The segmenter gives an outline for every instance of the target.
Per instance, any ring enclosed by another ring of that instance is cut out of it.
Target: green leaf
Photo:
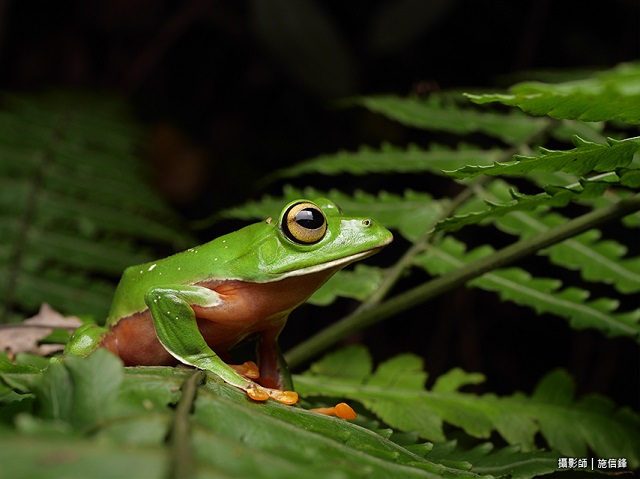
[[[478,199],[474,200],[472,205],[465,207],[472,212],[451,217],[437,225],[437,230],[454,231],[466,225],[493,223],[502,231],[518,236],[523,239],[529,238],[542,233],[567,221],[566,217],[557,213],[550,213],[534,211],[525,211],[533,208],[563,204],[546,193],[532,196],[516,195],[506,182],[495,180],[485,186],[480,193],[487,202],[478,206]],[[579,270],[584,280],[612,284],[619,292],[628,294],[640,290],[640,257],[624,257],[628,250],[626,246],[614,240],[600,240],[601,233],[595,229],[564,241],[540,252],[548,256],[552,263],[574,270]],[[608,183],[595,183],[583,181],[575,187],[548,189],[555,197],[560,196],[566,198],[570,195],[579,200],[589,198],[601,188],[606,188]],[[610,188],[607,190],[608,204],[625,197]],[[601,197],[596,196],[595,200],[599,202]]]
[[[601,231],[595,230],[590,231],[566,240],[541,252],[549,257],[552,263],[574,270],[580,270],[583,279],[594,282],[600,282],[613,285],[619,291],[626,294],[640,292],[640,257],[624,258],[629,248],[613,240],[601,240]],[[531,213],[513,213],[498,219],[497,224],[501,230],[527,238],[543,232],[568,220],[564,216],[553,213],[543,215]]]
[[[73,396],[72,413],[69,421],[77,428],[85,428],[90,427],[102,421],[109,416],[124,377],[122,362],[112,354],[103,349],[99,349],[87,358],[71,357],[65,358],[64,365],[69,372],[73,387]]]
[[[470,450],[460,450],[454,442],[435,445],[427,457],[441,460],[466,460],[473,464],[472,471],[481,474],[489,474],[499,478],[504,476],[514,479],[528,479],[552,473],[558,471],[558,458],[560,454],[554,451],[531,451],[523,452],[518,445],[508,446],[498,450],[490,443],[483,443]]]
[[[329,305],[339,297],[355,299],[362,301],[371,295],[379,286],[384,276],[384,270],[362,264],[357,264],[354,269],[342,271],[340,273],[333,276],[318,290],[314,292],[307,302],[319,306]]]
[[[572,378],[564,371],[558,370],[548,374],[540,383],[532,396],[542,434],[546,437],[552,447],[572,457],[586,457],[588,452],[587,447],[597,453],[599,457],[624,457],[628,450],[630,455],[628,459],[631,467],[637,467],[640,441],[640,435],[636,433],[630,436],[635,428],[636,432],[640,426],[640,419],[638,415],[625,408],[616,411],[612,402],[604,397],[594,395],[586,396],[574,404],[573,399],[575,387]],[[574,428],[558,428],[556,422],[566,415],[564,420],[575,421],[584,416],[583,420],[575,423]]]
[[[535,451],[535,435],[540,432],[551,448],[569,457],[587,457],[588,447],[599,457],[625,457],[632,468],[640,465],[640,417],[626,408],[615,409],[610,401],[597,396],[586,396],[578,400],[574,398],[573,380],[563,371],[552,372],[541,380],[533,395],[528,396],[518,393],[511,396],[499,397],[489,394],[479,396],[445,388],[439,391],[422,389],[419,384],[426,375],[417,368],[420,360],[410,355],[402,355],[381,364],[369,378],[358,382],[336,381],[331,377],[311,373],[296,377],[296,383],[302,395],[314,395],[320,393],[331,396],[343,396],[360,402],[390,426],[405,431],[417,431],[421,437],[438,442],[444,442],[446,438],[441,424],[446,423],[459,427],[472,437],[487,438],[496,430],[509,444],[518,445],[525,451]],[[518,473],[527,478],[537,467],[533,460]],[[501,468],[519,467],[511,457],[513,463],[502,462]],[[551,467],[548,461],[544,461],[543,468]],[[517,448],[504,453],[515,453]],[[394,375],[399,375],[400,379],[394,380]]]
[[[621,141],[609,139],[607,145],[587,141],[575,136],[574,141],[576,148],[569,150],[550,150],[540,147],[541,155],[535,157],[515,156],[516,160],[500,163],[496,163],[491,166],[471,165],[446,173],[457,179],[470,178],[480,175],[525,175],[533,171],[559,172],[559,171],[582,176],[592,171],[599,172],[605,172],[628,166],[631,162],[635,153],[640,149],[640,138],[633,138]]]
[[[314,362],[306,374],[333,378],[337,380],[344,379],[360,382],[365,380],[369,376],[373,370],[373,361],[369,352],[365,347],[358,345],[354,345],[348,347],[342,348],[318,361]]]
[[[191,245],[191,239],[180,229],[177,217],[144,181],[137,153],[141,130],[131,119],[121,99],[107,95],[53,92],[36,96],[4,94],[0,114],[0,154],[5,161],[0,162],[0,235],[3,239],[0,249],[0,293],[4,299],[0,323],[37,311],[44,301],[63,313],[90,315],[100,319],[106,316],[116,280],[125,267],[154,259],[148,244],[157,243],[169,248]]]
[[[265,195],[260,201],[250,201],[240,206],[227,209],[218,214],[218,219],[263,219],[269,217],[277,217],[281,208],[290,201],[300,198],[316,199],[326,197],[338,204],[347,216],[371,216],[389,228],[398,230],[403,236],[412,241],[416,239],[433,226],[441,216],[447,202],[434,200],[428,193],[406,190],[402,196],[384,192],[374,195],[357,190],[352,196],[336,190],[322,191],[312,188],[306,188],[302,190],[287,186],[280,197]]]
[[[428,130],[444,131],[462,135],[479,132],[498,138],[508,143],[517,143],[527,138],[545,126],[545,121],[521,115],[510,114],[506,115],[494,113],[483,113],[470,109],[462,109],[456,106],[444,106],[436,94],[427,99],[411,98],[405,98],[389,95],[376,96],[362,97],[351,99],[349,103],[359,105],[408,126]]]
[[[573,327],[580,329],[587,328],[595,328],[611,336],[626,336],[640,342],[640,308],[624,313],[616,312],[620,303],[616,300],[607,298],[588,300],[589,291],[571,286],[560,291],[561,281],[551,278],[535,278],[521,268],[496,269],[468,283],[471,286],[498,293],[502,299],[533,308],[538,314],[549,313],[568,319]],[[489,247],[482,247],[468,253],[464,253],[464,245],[448,236],[436,246],[430,246],[425,253],[416,258],[416,264],[434,275],[442,275],[478,258],[490,255],[494,250]]]
[[[63,365],[60,361],[53,361],[35,384],[34,389],[37,399],[39,414],[43,419],[51,419],[63,422],[71,422],[73,411],[73,385],[69,371]]]
[[[375,387],[388,388],[395,388],[419,390],[423,388],[427,379],[427,375],[423,369],[423,360],[415,355],[406,353],[396,356],[380,364],[373,375],[368,379],[368,385]]]
[[[585,79],[556,84],[535,83],[531,82],[518,84],[510,88],[510,94],[466,95],[479,105],[490,102],[500,102],[507,105],[516,106],[533,115],[546,115],[556,118],[592,121],[618,120],[636,124],[640,122],[640,63],[627,63]]]
[[[563,207],[573,201],[596,198],[601,196],[610,186],[610,182],[594,180],[583,180],[578,183],[567,187],[548,187],[546,192],[533,195],[520,194],[514,188],[508,188],[509,201],[503,202],[495,202],[491,199],[484,198],[484,208],[478,208],[474,211],[449,217],[439,222],[436,226],[437,231],[454,232],[465,226],[499,220],[503,216],[517,212],[555,207]],[[496,189],[496,185],[504,185],[504,183],[493,182],[489,189]],[[501,195],[503,198],[508,195]]]
[[[160,478],[165,477],[166,460],[162,449],[136,448],[126,448],[114,443],[92,441],[71,437],[47,435],[36,436],[15,434],[0,430],[0,459],[3,475],[14,478],[40,477],[57,478],[79,478],[86,477],[115,478],[131,477]]]
[[[108,416],[123,378],[122,362],[106,350],[98,350],[88,358],[68,357],[64,361],[56,360],[51,362],[36,385],[36,393],[42,417],[69,423],[79,429],[85,429],[103,420]]]
[[[164,367],[140,367],[124,369],[118,360],[105,351],[99,351],[85,359],[72,358],[54,362],[43,372],[39,372],[33,391],[40,405],[33,416],[26,412],[17,418],[15,432],[0,428],[2,470],[24,477],[35,477],[48,460],[47,477],[118,477],[136,475],[143,477],[166,477],[173,471],[193,470],[198,477],[239,477],[272,478],[291,477],[382,478],[391,477],[424,478],[478,478],[466,470],[426,459],[374,432],[346,421],[274,402],[259,403],[249,400],[245,393],[211,376],[203,383],[196,382],[192,370]],[[339,368],[343,381],[368,375],[366,350],[353,349],[342,356],[343,360],[355,361],[358,367],[331,365]],[[7,407],[7,395],[0,395],[0,412]],[[190,381],[197,390],[190,396],[185,385]],[[178,429],[185,431],[178,445],[175,440]],[[137,464],[130,463],[137,453],[141,455]],[[35,373],[29,368],[22,373],[30,376]],[[12,375],[21,374],[19,368],[14,368]],[[153,458],[153,468],[146,463]]]
[[[305,174],[316,173],[327,175],[335,175],[345,173],[360,175],[375,173],[406,173],[429,172],[442,175],[443,170],[456,169],[468,164],[481,165],[489,165],[496,161],[500,154],[499,150],[482,150],[475,147],[460,145],[454,150],[435,145],[426,150],[414,145],[401,148],[385,143],[378,150],[364,145],[356,152],[342,151],[332,154],[320,156],[291,166],[276,173],[275,178],[297,177]]]
[[[485,380],[485,376],[480,373],[468,373],[459,368],[455,368],[438,377],[435,382],[432,388],[432,391],[437,392],[444,392],[444,393],[457,391],[462,387],[469,385],[475,385],[483,383]]]

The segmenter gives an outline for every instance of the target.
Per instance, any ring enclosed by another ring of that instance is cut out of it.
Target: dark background
[[[152,167],[154,184],[187,218],[197,219],[265,192],[277,193],[282,185],[256,186],[258,179],[274,169],[321,154],[366,143],[376,145],[385,140],[402,143],[415,139],[412,132],[359,109],[336,108],[332,100],[349,95],[388,92],[403,94],[475,87],[497,88],[529,77],[522,70],[604,68],[639,58],[640,3],[635,0],[596,2],[548,0],[482,2],[461,0],[362,1],[202,0],[178,1],[146,0],[101,2],[0,0],[0,89],[29,91],[52,87],[118,91],[129,97],[140,120],[150,127],[146,157]],[[561,318],[534,316],[529,310],[501,302],[491,293],[459,290],[351,339],[370,344],[378,361],[408,349],[425,357],[428,372],[435,376],[455,366],[488,374],[486,389],[506,394],[518,389],[529,391],[544,373],[557,366],[568,368],[578,381],[579,392],[602,392],[637,408],[640,388],[638,348],[628,339],[605,340],[595,331],[573,332]],[[436,178],[400,176],[392,179],[374,176],[366,178],[300,179],[297,185],[314,184],[327,188],[335,186],[347,191],[416,188],[439,192],[443,181]],[[307,308],[296,314],[282,337],[286,349],[342,313],[355,305],[341,299],[335,313]],[[400,239],[377,260],[388,265],[405,246]],[[493,243],[509,241],[498,236]],[[540,261],[526,263],[535,268]]]

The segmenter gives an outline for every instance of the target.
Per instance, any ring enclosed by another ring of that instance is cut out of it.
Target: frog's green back
[[[217,238],[207,243],[189,249],[160,260],[129,267],[124,271],[115,293],[107,324],[111,324],[121,318],[146,309],[144,297],[149,288],[165,285],[187,285],[215,279],[238,279],[259,282],[267,280],[257,266],[256,267],[246,264],[251,261],[251,254],[274,226],[263,223],[257,223],[243,228],[235,232]]]

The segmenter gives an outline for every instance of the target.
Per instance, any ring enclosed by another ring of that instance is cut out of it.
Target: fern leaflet
[[[558,279],[532,278],[530,274],[518,267],[491,271],[472,281],[469,285],[496,292],[504,299],[534,308],[538,314],[549,313],[568,319],[574,328],[596,328],[612,336],[628,336],[640,343],[640,309],[624,313],[615,313],[619,305],[617,300],[605,298],[587,301],[590,292],[573,286],[560,291],[561,283]],[[494,250],[488,246],[477,249],[465,254],[463,244],[448,236],[436,246],[430,246],[425,253],[416,258],[416,264],[435,275],[442,275],[476,259],[490,255]]]
[[[577,119],[585,121],[595,121],[618,120],[635,124],[640,123],[640,92],[638,88],[640,81],[640,63],[628,63],[586,79],[556,84],[549,84],[529,82],[516,85],[510,88],[511,94],[466,95],[476,103],[499,102],[507,105],[516,106],[533,115],[548,115],[554,118]]]
[[[427,99],[405,98],[388,95],[355,98],[349,102],[363,106],[374,112],[378,113],[407,126],[428,130],[445,131],[460,134],[479,132],[498,138],[508,143],[517,143],[524,140],[545,126],[547,122],[543,120],[516,114],[505,115],[501,114],[479,112],[471,109],[464,109],[443,105],[442,99],[435,94]]]
[[[428,151],[412,144],[406,148],[396,147],[390,144],[383,144],[379,150],[366,146],[362,147],[356,152],[341,151],[335,154],[319,156],[279,171],[274,177],[278,178],[299,176],[304,174],[315,173],[330,175],[345,173],[360,175],[374,173],[405,173],[428,172],[442,175],[444,170],[460,168],[467,164],[482,165],[489,165],[495,162],[500,155],[500,151],[494,149],[490,150],[484,150],[474,147],[461,145],[455,150],[432,144]]]
[[[575,136],[574,141],[576,148],[569,150],[550,150],[540,147],[541,155],[536,157],[531,157],[516,155],[516,160],[495,164],[491,166],[467,166],[447,173],[452,177],[458,179],[474,177],[481,174],[494,176],[503,175],[525,175],[533,171],[564,172],[581,176],[593,171],[598,172],[613,171],[618,168],[627,167],[631,162],[634,155],[640,148],[640,138],[632,138],[624,140],[617,140],[609,139],[607,145],[587,141]]]
[[[37,311],[43,301],[63,312],[90,315],[97,319],[105,317],[115,281],[125,267],[154,259],[148,245],[156,242],[171,247],[185,247],[193,241],[178,229],[178,217],[141,181],[138,162],[134,155],[140,132],[130,120],[125,107],[117,98],[61,93],[52,93],[38,97],[4,95],[0,115],[0,153],[5,161],[0,162],[0,231],[3,241],[0,250],[0,291],[4,299],[1,322],[16,321],[30,311]]]
[[[360,369],[347,378],[334,368],[336,364],[348,364],[356,362],[366,365],[371,363],[368,353],[363,347],[345,348],[326,357],[330,364],[315,365],[306,373],[295,378],[299,390],[306,396],[320,393],[347,397],[359,401],[389,425],[403,431],[417,431],[421,437],[438,442],[446,441],[442,424],[447,423],[463,429],[470,436],[487,439],[493,431],[497,431],[509,444],[521,446],[524,451],[534,451],[536,434],[541,433],[551,448],[571,457],[586,457],[589,448],[601,457],[626,457],[631,467],[640,465],[640,417],[626,408],[616,410],[609,401],[597,396],[586,396],[576,401],[573,382],[566,372],[558,370],[550,373],[542,379],[531,397],[517,392],[514,396],[500,397],[490,394],[480,396],[449,388],[425,390],[424,385],[427,375],[423,369],[422,359],[412,354],[404,354],[382,362],[375,371]],[[455,371],[460,386],[477,382],[477,375],[465,375]]]

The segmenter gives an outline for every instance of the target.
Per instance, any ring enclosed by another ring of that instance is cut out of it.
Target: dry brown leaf
[[[0,350],[7,352],[10,356],[23,352],[45,356],[64,349],[64,345],[48,344],[39,345],[39,342],[53,332],[54,329],[64,329],[73,330],[80,326],[82,322],[79,318],[71,316],[65,317],[45,303],[43,303],[38,313],[34,316],[26,320],[22,323],[13,325],[3,325],[0,329]]]

